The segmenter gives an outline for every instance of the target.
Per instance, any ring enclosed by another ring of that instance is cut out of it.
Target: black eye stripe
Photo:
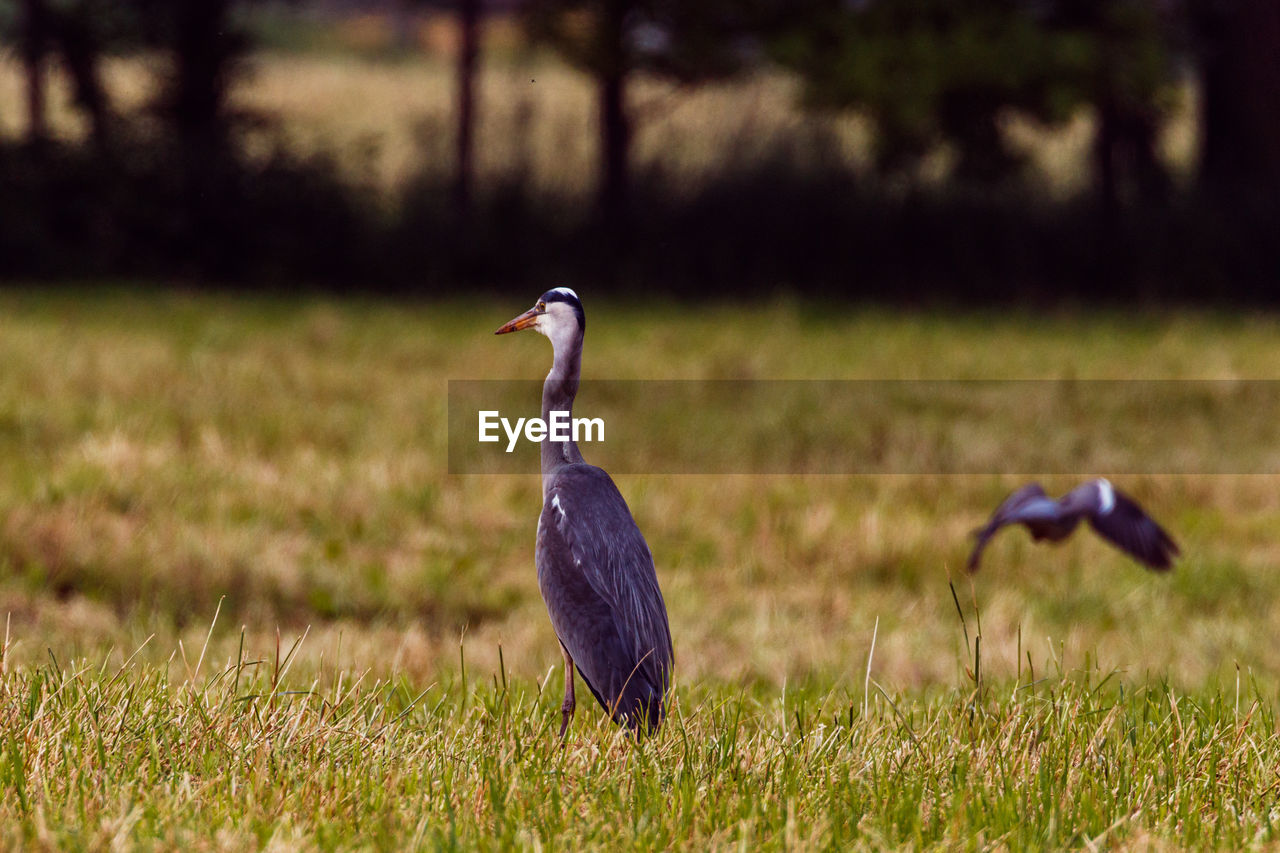
[[[545,303],[560,302],[581,307],[580,300],[560,291],[550,291],[541,296],[539,300]]]

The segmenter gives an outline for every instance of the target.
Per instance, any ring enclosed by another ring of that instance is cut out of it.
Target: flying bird
[[[659,587],[651,553],[619,490],[605,471],[584,461],[575,440],[554,441],[549,437],[540,444],[543,502],[537,530],[535,557],[539,586],[565,659],[565,688],[560,735],[563,739],[575,709],[574,672],[575,666],[592,694],[616,722],[637,731],[656,731],[664,716],[674,657],[665,604]],[[578,389],[586,317],[577,293],[562,286],[543,293],[535,306],[497,329],[499,335],[531,328],[551,339],[554,363],[543,386],[542,418],[549,422],[551,412],[570,412]]]
[[[1179,547],[1165,530],[1150,517],[1134,499],[1114,487],[1108,480],[1101,478],[1080,485],[1059,499],[1049,498],[1039,484],[1033,482],[1013,492],[995,511],[986,525],[973,532],[976,542],[967,564],[969,572],[977,571],[982,553],[988,542],[1002,527],[1021,523],[1029,529],[1034,540],[1063,541],[1074,531],[1082,519],[1086,519],[1100,535],[1144,565],[1159,572],[1171,569],[1173,557],[1180,553]]]

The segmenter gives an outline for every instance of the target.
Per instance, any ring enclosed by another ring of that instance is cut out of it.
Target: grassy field
[[[967,533],[1018,480],[997,476],[624,476],[617,479],[654,551],[676,642],[675,716],[655,740],[633,745],[584,702],[566,749],[555,745],[560,657],[536,587],[531,548],[539,500],[537,477],[447,475],[445,384],[447,379],[540,378],[550,358],[544,339],[492,337],[491,331],[534,299],[405,303],[256,299],[126,291],[38,295],[8,290],[0,295],[0,604],[5,620],[0,703],[0,846],[56,849],[145,846],[226,849],[560,846],[789,847],[1274,846],[1280,740],[1275,717],[1280,633],[1276,476],[1142,476],[1123,480],[1178,536],[1186,556],[1171,576],[1147,575],[1090,535],[1056,549],[1033,548],[1020,531],[996,540],[978,577],[963,576]],[[1272,378],[1280,320],[1250,315],[906,315],[797,302],[699,307],[595,301],[584,293],[590,319],[582,400],[600,378]],[[995,423],[993,439],[1016,447],[1025,438]],[[1052,492],[1075,479],[1044,478]]]

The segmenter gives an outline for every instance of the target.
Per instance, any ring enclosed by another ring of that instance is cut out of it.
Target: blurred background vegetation
[[[0,277],[14,281],[116,278],[428,294],[515,284],[532,291],[548,282],[682,295],[792,292],[875,299],[969,301],[1109,299],[1273,301],[1280,270],[1280,7],[1270,0],[538,0],[5,0],[0,18]]]

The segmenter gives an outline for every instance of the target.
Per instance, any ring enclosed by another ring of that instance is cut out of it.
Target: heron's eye
[[[546,303],[543,301],[539,301],[536,308],[540,311],[546,311]]]

